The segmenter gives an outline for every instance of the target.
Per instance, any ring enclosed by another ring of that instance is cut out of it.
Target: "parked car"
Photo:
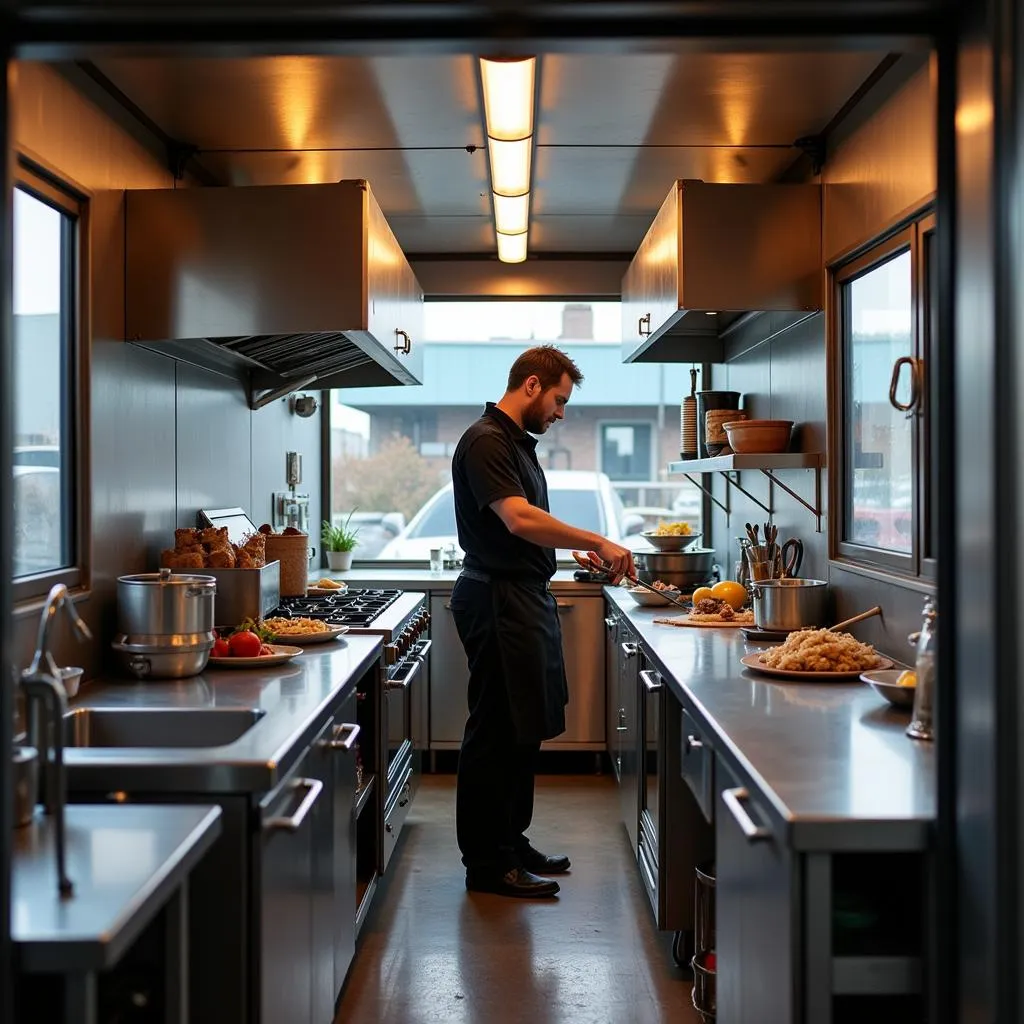
[[[647,547],[639,533],[645,528],[645,517],[625,508],[606,474],[590,471],[553,470],[546,473],[552,515],[574,526],[591,531],[632,547]],[[431,549],[454,545],[459,553],[452,484],[448,483],[436,492],[413,517],[404,530],[380,551],[379,559],[427,560]],[[558,559],[571,559],[570,550],[558,550]]]
[[[62,482],[60,469],[53,466],[28,463],[13,465],[14,546],[13,555],[13,570],[16,577],[51,570],[60,566],[62,558],[62,545],[61,494]]]

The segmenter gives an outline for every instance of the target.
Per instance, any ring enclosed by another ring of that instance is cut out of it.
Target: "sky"
[[[494,339],[557,341],[562,333],[562,313],[565,303],[560,301],[510,301],[450,302],[428,302],[424,304],[424,337],[426,341],[476,341]],[[590,302],[594,315],[594,340],[621,343],[621,307],[619,302]]]
[[[55,210],[19,189],[14,189],[14,315],[45,314],[60,312],[60,253],[61,215]]]

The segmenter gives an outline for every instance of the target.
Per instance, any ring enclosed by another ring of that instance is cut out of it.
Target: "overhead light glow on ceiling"
[[[525,261],[527,254],[527,232],[516,234],[506,234],[497,232],[497,244],[499,261],[510,263],[517,263]]]
[[[518,196],[504,196],[493,192],[492,197],[494,212],[495,228],[498,233],[511,235],[524,233],[528,230],[530,197],[528,193]]]
[[[536,73],[536,57],[480,58],[480,70],[488,145],[493,207],[499,259],[505,262],[521,262],[526,259],[529,219],[532,155],[534,128],[534,100]]]

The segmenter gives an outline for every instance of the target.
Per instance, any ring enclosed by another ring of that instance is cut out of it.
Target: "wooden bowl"
[[[794,421],[778,420],[742,420],[725,422],[724,426],[730,446],[734,452],[742,454],[761,453],[779,453],[788,451]]]

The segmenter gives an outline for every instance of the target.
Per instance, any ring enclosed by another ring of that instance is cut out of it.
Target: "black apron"
[[[500,664],[494,666],[494,671],[502,674],[518,743],[533,743],[553,738],[565,731],[565,707],[568,702],[568,688],[564,665],[561,630],[555,599],[545,584],[503,580],[464,570],[464,576],[488,582]]]

